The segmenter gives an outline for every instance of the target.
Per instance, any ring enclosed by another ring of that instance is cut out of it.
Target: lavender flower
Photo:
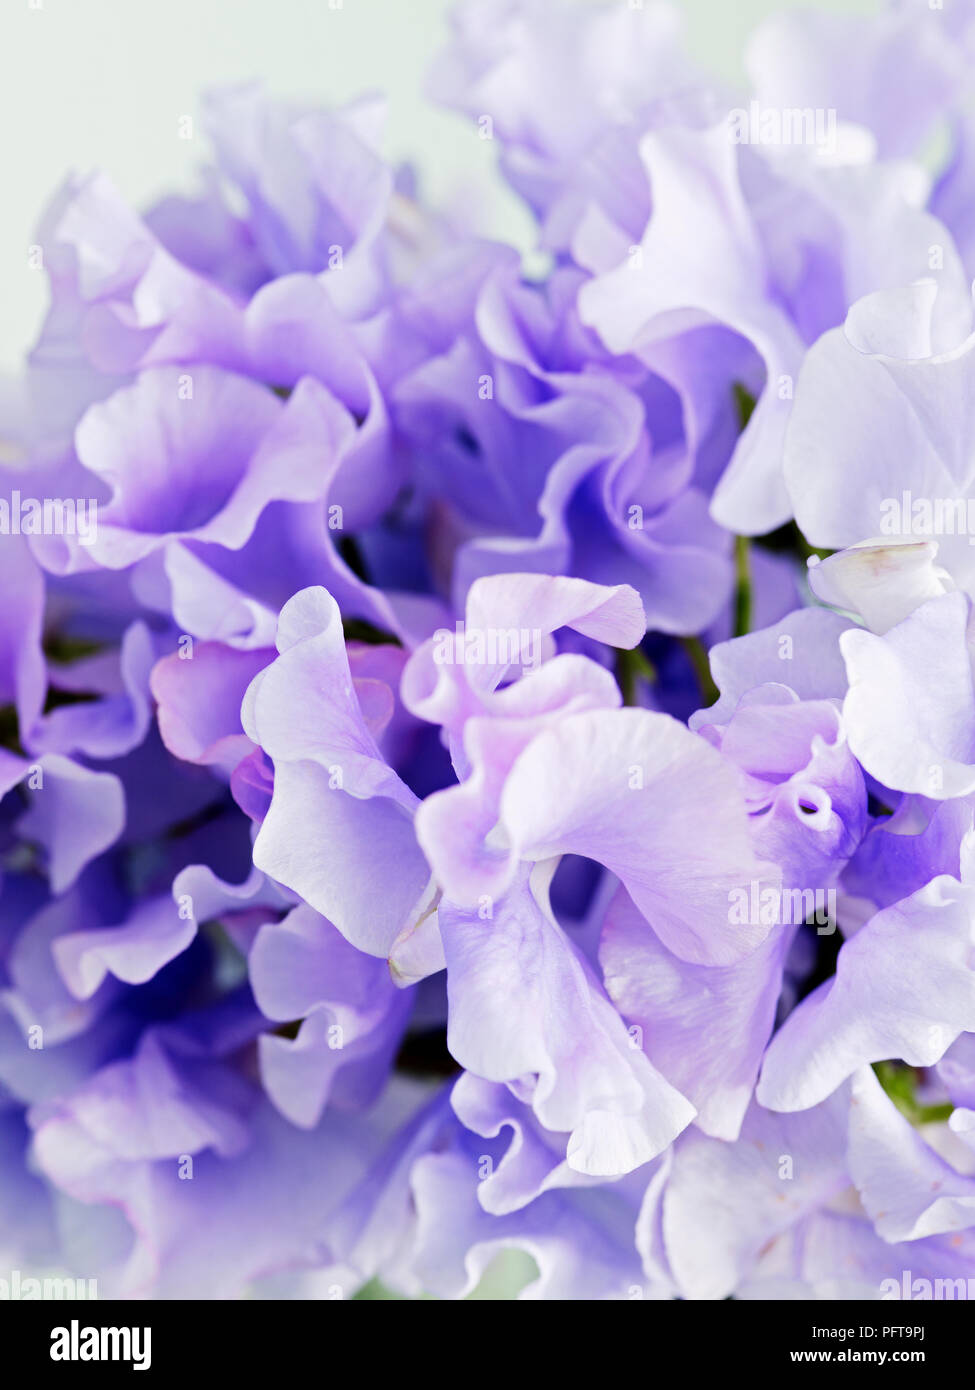
[[[529,277],[516,251],[463,234],[382,157],[382,103],[292,108],[248,84],[204,98],[214,157],[195,196],[165,198],[140,217],[102,173],[66,182],[40,224],[52,304],[4,424],[0,476],[0,1261],[77,1272],[118,1297],[352,1297],[373,1281],[406,1296],[466,1297],[505,1264],[522,1298],[912,1298],[914,1283],[975,1278],[975,582],[972,503],[971,120],[962,102],[975,13],[895,3],[874,19],[796,15],[766,21],[747,47],[750,93],[730,95],[689,61],[669,7],[569,7],[556,0],[471,0],[459,7],[430,89],[499,139],[502,172],[532,210],[546,267]],[[958,136],[933,180],[914,160],[939,119]]]

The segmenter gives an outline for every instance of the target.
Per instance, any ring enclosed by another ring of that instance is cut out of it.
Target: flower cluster
[[[35,247],[50,281],[50,308],[18,389],[5,391],[0,470],[0,1268],[66,1271],[117,1297],[352,1297],[365,1288],[458,1299],[497,1280],[538,1299],[975,1296],[975,226],[975,2],[895,0],[875,19],[792,14],[761,25],[746,51],[751,92],[727,93],[686,57],[675,11],[655,1],[464,0],[431,76],[431,96],[466,116],[538,223],[531,263],[422,204],[413,174],[382,159],[382,105],[296,109],[249,85],[210,93],[204,107],[214,159],[194,197],[170,197],[139,217],[102,174],[68,180],[45,213]],[[932,136],[948,130],[947,155],[930,172]]]

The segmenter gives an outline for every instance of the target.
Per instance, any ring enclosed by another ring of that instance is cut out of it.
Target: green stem
[[[828,549],[817,548],[810,545],[794,520],[791,524],[794,531],[796,544],[802,558],[807,560],[814,556],[820,560],[826,559],[836,552]]]
[[[946,1121],[955,1109],[950,1102],[930,1105],[921,1105],[916,1096],[917,1070],[893,1061],[882,1061],[873,1064],[873,1068],[885,1092],[907,1120],[915,1126]]]
[[[749,542],[747,536],[735,536],[735,566],[736,584],[734,600],[734,636],[739,637],[751,631],[753,595],[750,569]]]
[[[698,637],[681,637],[680,641],[691,662],[700,687],[704,707],[708,707],[717,701],[719,693],[711,675],[708,655],[703,645]]]
[[[25,756],[19,737],[19,726],[17,712],[14,706],[0,706],[0,747],[6,748],[21,757]]]
[[[639,647],[632,649],[618,649],[616,660],[616,676],[622,693],[624,706],[634,706],[637,702],[637,680],[642,679],[650,684],[655,684],[658,678],[656,669]]]

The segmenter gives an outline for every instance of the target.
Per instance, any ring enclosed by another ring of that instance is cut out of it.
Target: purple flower
[[[975,730],[972,412],[971,128],[961,104],[975,14],[967,1],[943,16],[906,0],[874,17],[790,16],[767,20],[748,45],[749,94],[726,93],[686,58],[676,14],[664,5],[573,7],[556,0],[471,0],[457,8],[431,90],[500,144],[502,172],[530,208],[544,260],[481,239],[421,200],[413,174],[384,160],[380,100],[329,109],[280,103],[252,84],[207,95],[203,113],[215,154],[197,191],[134,213],[103,173],[67,180],[38,230],[52,301],[21,386],[3,390],[0,481],[0,1261],[98,1279],[101,1296],[349,1298],[374,1281],[406,1297],[507,1293],[530,1299],[913,1298],[975,1277]],[[930,179],[911,158],[942,119],[956,134],[947,163]]]

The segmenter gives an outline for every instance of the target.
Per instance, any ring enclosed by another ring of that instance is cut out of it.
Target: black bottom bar
[[[386,1348],[393,1368],[435,1376],[435,1364],[446,1367],[424,1335],[455,1331],[489,1336],[476,1362],[495,1382],[507,1375],[508,1355],[496,1338],[503,1328],[522,1329],[543,1356],[550,1377],[553,1359],[561,1354],[575,1357],[582,1345],[600,1361],[599,1347],[628,1347],[649,1368],[672,1362],[699,1373],[711,1369],[745,1375],[753,1369],[781,1373],[803,1365],[828,1372],[835,1367],[872,1365],[881,1368],[951,1368],[970,1355],[975,1322],[965,1302],[803,1303],[788,1302],[656,1303],[598,1304],[583,1313],[571,1304],[571,1321],[565,1322],[566,1305],[533,1303],[486,1310],[483,1302],[449,1306],[433,1302],[124,1302],[0,1302],[0,1345],[6,1366],[17,1368],[17,1383],[44,1369],[65,1385],[80,1374],[148,1375],[167,1385],[190,1371],[200,1374],[274,1375],[276,1384],[295,1384],[295,1375],[307,1370],[320,1384],[354,1368],[358,1359],[373,1379]],[[460,1364],[453,1371],[467,1382],[470,1368]],[[611,1372],[616,1354],[612,1353],[605,1369]]]

